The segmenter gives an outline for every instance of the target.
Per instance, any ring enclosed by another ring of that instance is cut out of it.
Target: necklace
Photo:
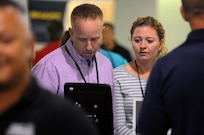
[[[144,99],[144,92],[142,86],[140,77],[138,67],[136,60],[135,59],[135,64],[138,77],[141,90],[141,92]]]

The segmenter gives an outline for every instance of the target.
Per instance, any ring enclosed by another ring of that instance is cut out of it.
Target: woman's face
[[[147,61],[156,60],[158,52],[161,48],[161,41],[160,43],[159,38],[155,29],[149,26],[138,26],[140,27],[136,27],[131,38],[132,47],[133,47],[135,55],[137,60],[142,61]]]

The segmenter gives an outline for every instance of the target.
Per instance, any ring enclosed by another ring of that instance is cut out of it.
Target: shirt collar
[[[203,41],[204,29],[196,29],[198,30],[194,30],[190,32],[187,38],[187,42],[190,42],[188,41],[192,42],[197,41],[195,42],[199,41]]]

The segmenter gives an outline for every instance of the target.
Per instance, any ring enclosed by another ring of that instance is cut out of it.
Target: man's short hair
[[[5,7],[11,7],[15,9],[19,14],[19,18],[22,22],[26,28],[26,30],[29,30],[26,32],[30,33],[29,18],[27,13],[25,7],[24,7],[14,0],[0,0],[0,8]]]
[[[24,8],[19,4],[18,3],[13,1],[14,0],[0,0],[0,7],[10,6],[14,8],[19,11],[19,12],[24,13],[26,12],[25,8]]]
[[[73,25],[74,21],[78,18],[91,19],[96,19],[98,17],[102,18],[100,19],[103,20],[103,14],[101,9],[97,6],[93,4],[84,3],[86,4],[82,4],[74,8],[71,14],[71,21]]]
[[[202,14],[204,14],[204,1],[202,0],[182,0],[182,3],[184,11],[187,15],[192,16],[198,16]]]

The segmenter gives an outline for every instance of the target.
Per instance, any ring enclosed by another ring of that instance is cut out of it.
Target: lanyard
[[[139,82],[141,90],[141,92],[144,99],[145,94],[144,96],[144,92],[142,86],[140,77],[138,67],[136,60],[135,61],[136,71],[137,71]]]
[[[79,66],[73,57],[70,53],[66,45],[65,44],[65,48],[67,52],[73,60],[74,61],[76,66],[82,77],[85,83],[87,83],[87,81],[85,79],[84,75],[83,75],[81,70]],[[98,67],[96,59],[96,57],[94,57],[94,59],[96,66],[97,82],[99,85],[99,80]]]

